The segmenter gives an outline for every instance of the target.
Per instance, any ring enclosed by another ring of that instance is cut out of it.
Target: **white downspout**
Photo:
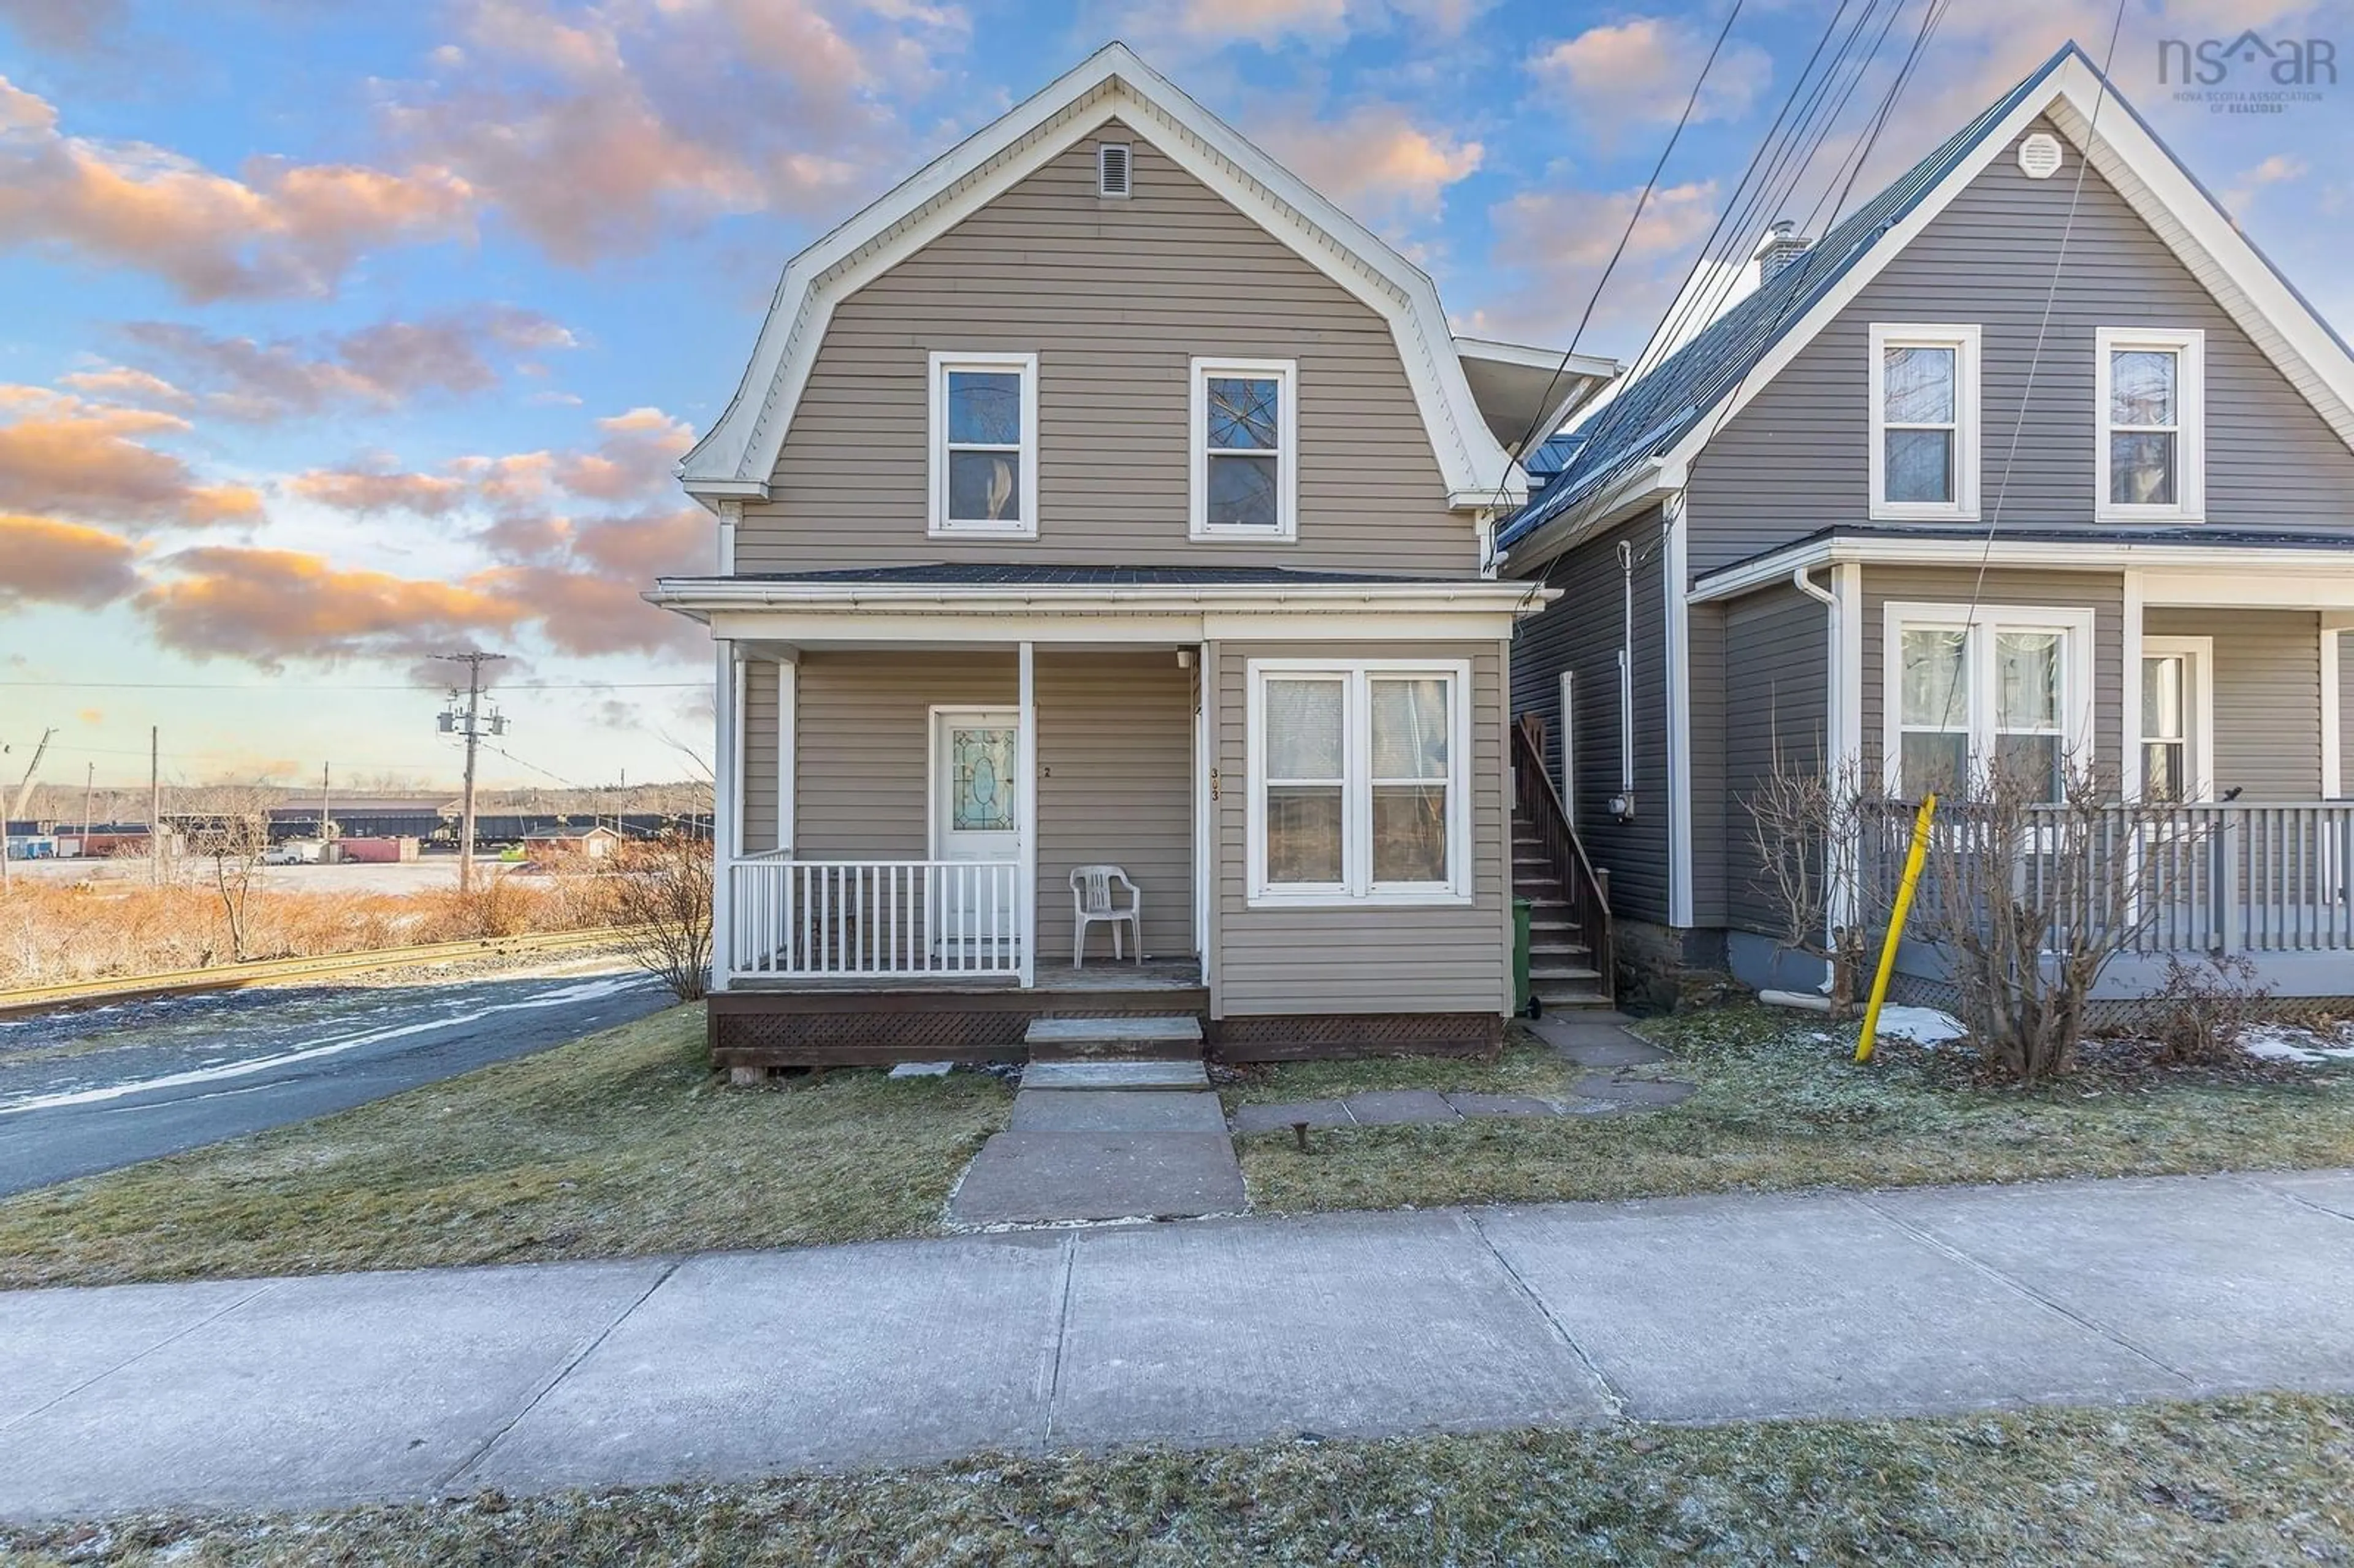
[[[1608,805],[1614,818],[1621,823],[1631,821],[1636,814],[1636,763],[1634,745],[1634,704],[1632,659],[1634,629],[1633,549],[1630,541],[1620,540],[1617,548],[1623,578],[1622,642],[1617,654],[1621,750],[1621,791]]]
[[[1792,572],[1791,584],[1799,591],[1827,607],[1826,767],[1832,769],[1835,782],[1846,730],[1844,667],[1847,634],[1840,596],[1813,581],[1810,567],[1801,565]],[[1826,940],[1835,946],[1836,932],[1855,920],[1855,892],[1851,871],[1842,868],[1832,873],[1828,889]],[[1826,959],[1825,986],[1827,992],[1835,982],[1835,964]]]

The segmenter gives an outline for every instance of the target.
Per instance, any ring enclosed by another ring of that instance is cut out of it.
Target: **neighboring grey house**
[[[2340,674],[2346,629],[2354,628],[2354,357],[2075,48],[2069,47],[1751,293],[1528,463],[1538,494],[1499,532],[1506,575],[1547,584],[1561,597],[1521,628],[1512,654],[1513,711],[1534,718],[1584,853],[1607,874],[1623,973],[1726,965],[1748,983],[1816,984],[1821,967],[1776,951],[1777,909],[1761,895],[1744,801],[1776,765],[1854,763],[1910,794],[1931,768],[2020,751],[2068,752],[2112,766],[2129,795],[2171,794],[2185,829],[2218,858],[2190,906],[2153,927],[2116,980],[2137,988],[2168,949],[2249,951],[2286,994],[2354,993],[2354,813],[2343,753],[2354,694]]]
[[[1617,368],[1520,345],[1455,340],[1428,277],[1116,44],[863,209],[790,262],[735,401],[682,464],[684,487],[719,518],[716,572],[663,580],[652,599],[708,624],[717,651],[719,867],[711,1034],[727,1066],[1018,1054],[1034,1019],[1194,1015],[1228,1056],[1490,1044],[1513,1005],[1507,698],[1512,626],[1549,596],[1491,573],[1493,520],[1525,500],[1525,477],[1499,438],[1558,425]],[[1114,962],[1106,927],[1074,967],[1075,873],[1115,863],[1140,891],[1141,965]]]

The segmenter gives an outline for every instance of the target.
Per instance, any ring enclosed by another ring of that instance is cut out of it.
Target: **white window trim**
[[[1037,537],[1040,489],[1037,459],[1038,355],[1034,352],[932,352],[928,356],[928,459],[930,475],[928,533],[931,537],[982,537],[1032,539]],[[948,373],[953,370],[998,371],[1018,370],[1023,378],[1021,402],[1022,440],[1018,449],[1022,471],[1023,517],[1013,524],[952,520],[949,517]]]
[[[1575,736],[1575,674],[1574,670],[1564,668],[1559,675],[1559,738],[1560,794],[1569,825],[1574,831],[1578,825]]]
[[[2096,330],[2094,435],[2094,519],[2101,522],[2197,523],[2205,521],[2205,414],[2204,333],[2200,330],[2101,328]],[[2137,349],[2174,352],[2179,355],[2177,393],[2177,501],[2172,505],[2132,505],[2111,501],[2111,437],[2114,428],[2109,421],[2112,389],[2112,356],[2115,352]]]
[[[1472,684],[1469,661],[1336,659],[1253,659],[1246,662],[1247,864],[1249,908],[1467,906],[1473,903],[1470,780]],[[1267,874],[1264,690],[1267,679],[1318,675],[1344,681],[1343,882],[1337,885],[1269,886]],[[1444,884],[1380,885],[1372,879],[1372,795],[1370,680],[1376,676],[1435,676],[1448,681],[1447,853],[1449,877]]]
[[[2214,640],[2212,636],[2163,636],[2145,634],[2141,641],[2140,657],[2181,656],[2189,661],[2190,674],[2188,694],[2192,707],[2186,737],[2190,747],[2191,787],[2187,801],[2192,803],[2212,800],[2214,777],[2213,719]],[[2136,715],[2137,746],[2146,746],[2153,737],[2139,733],[2146,674],[2138,663],[2129,673],[2127,696]],[[2140,787],[2148,788],[2146,776]]]
[[[2062,760],[2081,768],[2095,756],[2094,671],[2095,612],[2091,609],[1891,601],[1884,604],[1882,648],[1882,764],[1885,785],[1891,795],[1902,794],[1902,632],[1909,628],[1973,630],[1965,652],[1969,663],[1969,705],[1967,716],[1973,779],[1982,776],[1995,739],[1995,635],[2003,631],[2057,631],[2064,634],[2061,708]]]
[[[1190,467],[1190,539],[1289,545],[1297,540],[1298,387],[1297,362],[1292,360],[1195,357],[1191,360],[1187,441]],[[1278,521],[1275,529],[1238,524],[1213,525],[1207,522],[1207,379],[1218,376],[1275,377],[1281,382],[1278,440]]]
[[[1979,369],[1981,330],[1978,323],[1914,323],[1873,322],[1869,327],[1869,516],[1875,521],[1976,521],[1980,515],[1981,421]],[[1885,501],[1885,351],[1892,347],[1950,348],[1955,351],[1954,499],[1947,503],[1906,503]]]

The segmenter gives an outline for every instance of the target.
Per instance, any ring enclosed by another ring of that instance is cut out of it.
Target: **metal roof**
[[[1870,252],[1873,246],[1977,150],[1986,137],[2073,57],[2091,63],[2073,41],[1909,170],[1840,222],[1787,269],[1741,301],[1571,432],[1577,444],[1567,466],[1500,531],[1499,545],[1510,547],[1628,470],[1670,450],[1728,397],[1784,336]]]

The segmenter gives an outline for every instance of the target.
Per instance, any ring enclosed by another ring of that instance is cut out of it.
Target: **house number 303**
[[[1210,800],[1214,802],[1220,799],[1220,774],[1217,768],[1214,768],[1210,770],[1209,779]]]

